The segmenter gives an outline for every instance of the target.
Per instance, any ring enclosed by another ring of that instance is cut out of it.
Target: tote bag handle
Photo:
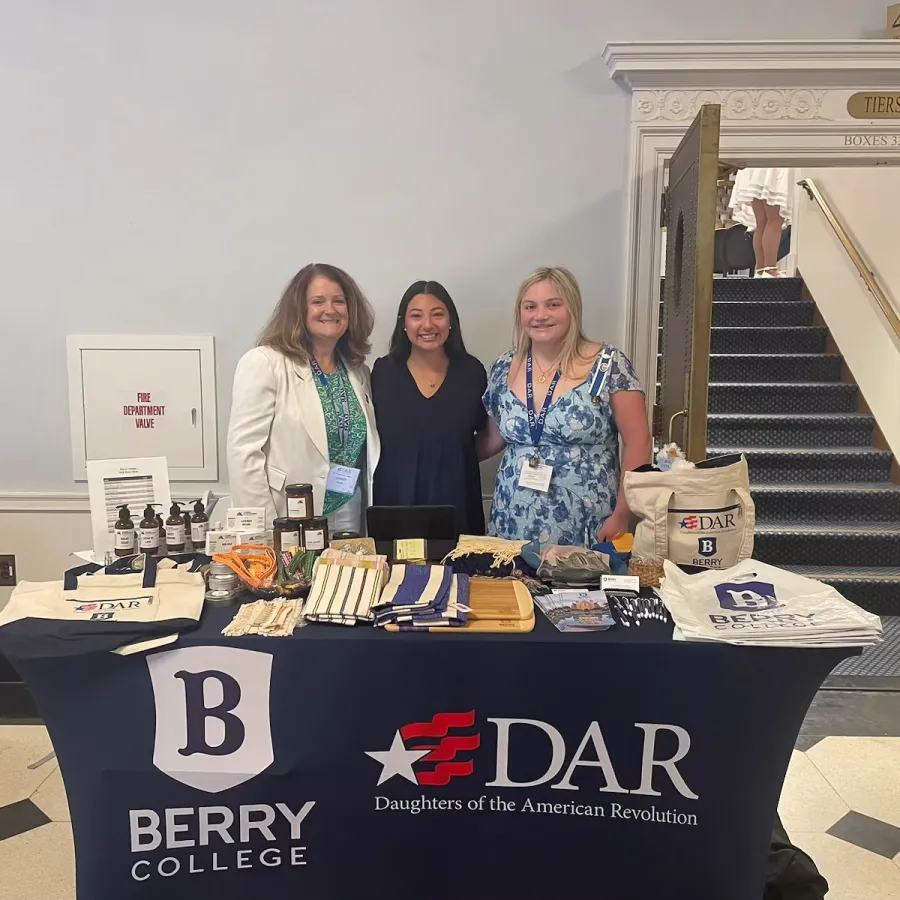
[[[78,589],[78,578],[83,575],[92,575],[102,571],[106,574],[124,574],[132,570],[133,558],[113,563],[105,569],[97,564],[88,564],[68,570],[65,572],[63,587],[64,591],[73,591]],[[144,554],[142,589],[156,588],[158,561],[156,557]]]
[[[753,552],[755,528],[755,505],[748,491],[742,487],[733,488],[742,504],[744,526],[738,561],[751,558]]]
[[[671,488],[659,492],[656,503],[653,523],[655,551],[656,559],[663,560],[668,558],[668,519],[669,505],[674,492]]]

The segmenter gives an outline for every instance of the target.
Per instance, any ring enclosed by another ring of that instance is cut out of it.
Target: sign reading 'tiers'
[[[132,405],[127,404],[123,405],[123,416],[128,417],[134,417],[135,427],[139,429],[154,429],[156,418],[165,416],[166,405],[151,405],[151,394],[147,392],[138,392],[136,395],[137,403]]]

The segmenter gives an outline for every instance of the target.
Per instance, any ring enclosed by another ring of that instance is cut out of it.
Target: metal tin
[[[240,591],[236,590],[210,590],[205,595],[205,603],[211,606],[222,607],[234,605],[237,601]]]

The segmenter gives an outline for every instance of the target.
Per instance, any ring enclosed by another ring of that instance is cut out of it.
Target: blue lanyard
[[[526,395],[528,420],[532,441],[535,451],[531,461],[532,466],[537,466],[540,461],[537,450],[544,430],[546,415],[551,404],[554,393],[561,376],[558,369],[551,382],[540,413],[536,417],[534,405],[533,370],[533,363],[531,351],[528,351],[526,363]]]
[[[314,357],[310,356],[310,365],[316,378],[324,388],[328,396],[338,421],[340,442],[343,450],[346,446],[350,429],[350,409],[345,380],[342,376],[340,365],[337,370],[340,393],[340,410],[336,405],[328,379]]]

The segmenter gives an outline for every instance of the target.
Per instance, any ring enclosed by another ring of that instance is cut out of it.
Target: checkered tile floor
[[[782,823],[795,844],[806,850],[830,884],[829,900],[897,900],[900,896],[900,693],[821,691],[810,711],[793,755],[779,807]],[[46,730],[39,725],[0,725],[0,900],[74,900],[74,855],[64,786],[55,758],[34,769],[27,768],[52,750]]]

